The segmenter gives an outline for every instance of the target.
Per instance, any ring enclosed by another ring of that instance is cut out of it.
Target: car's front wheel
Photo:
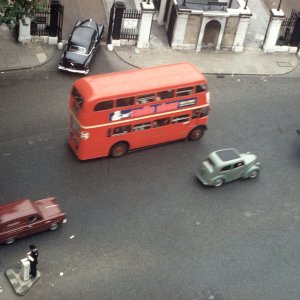
[[[259,173],[259,171],[257,170],[255,170],[251,172],[250,173],[248,178],[253,179],[257,177]]]
[[[219,178],[215,180],[213,184],[214,186],[215,187],[219,187],[223,185],[224,181],[223,179]]]

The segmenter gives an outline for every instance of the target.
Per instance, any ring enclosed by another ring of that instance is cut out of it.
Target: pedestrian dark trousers
[[[37,273],[36,262],[34,261],[35,262],[30,262],[30,275],[34,278],[36,277]]]

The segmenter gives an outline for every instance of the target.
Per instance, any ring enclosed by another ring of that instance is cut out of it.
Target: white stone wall
[[[204,37],[206,25],[212,20],[217,21],[220,25],[220,29],[215,47],[216,50],[220,50],[226,26],[228,19],[232,17],[239,18],[239,22],[235,31],[235,36],[233,40],[231,50],[238,52],[242,51],[245,38],[251,15],[251,10],[247,7],[245,7],[245,3],[243,0],[239,0],[240,7],[236,9],[230,9],[210,11],[183,9],[181,5],[179,7],[175,23],[171,46],[174,49],[194,49],[197,51],[201,51],[203,38]],[[192,35],[186,30],[190,30],[189,23],[189,18],[194,15],[201,15],[201,22],[199,28],[199,35],[197,41],[193,44],[190,37]],[[168,18],[167,23],[165,25],[167,31],[168,28],[171,6],[173,3],[177,5],[176,0],[172,1],[168,10]],[[225,0],[221,1],[229,4],[229,0]]]

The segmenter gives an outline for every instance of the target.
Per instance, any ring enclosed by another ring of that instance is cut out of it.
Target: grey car
[[[245,153],[240,153],[236,150],[232,148],[229,149],[224,149],[215,151],[209,154],[208,158],[202,162],[201,166],[195,172],[198,179],[205,185],[219,187],[224,183],[240,178],[248,178],[252,179],[257,177],[259,173],[260,169],[260,164],[257,160],[257,156],[249,152]]]

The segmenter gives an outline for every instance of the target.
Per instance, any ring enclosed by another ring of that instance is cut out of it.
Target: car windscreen
[[[207,161],[213,168],[215,165],[211,159],[209,158],[208,157]]]

